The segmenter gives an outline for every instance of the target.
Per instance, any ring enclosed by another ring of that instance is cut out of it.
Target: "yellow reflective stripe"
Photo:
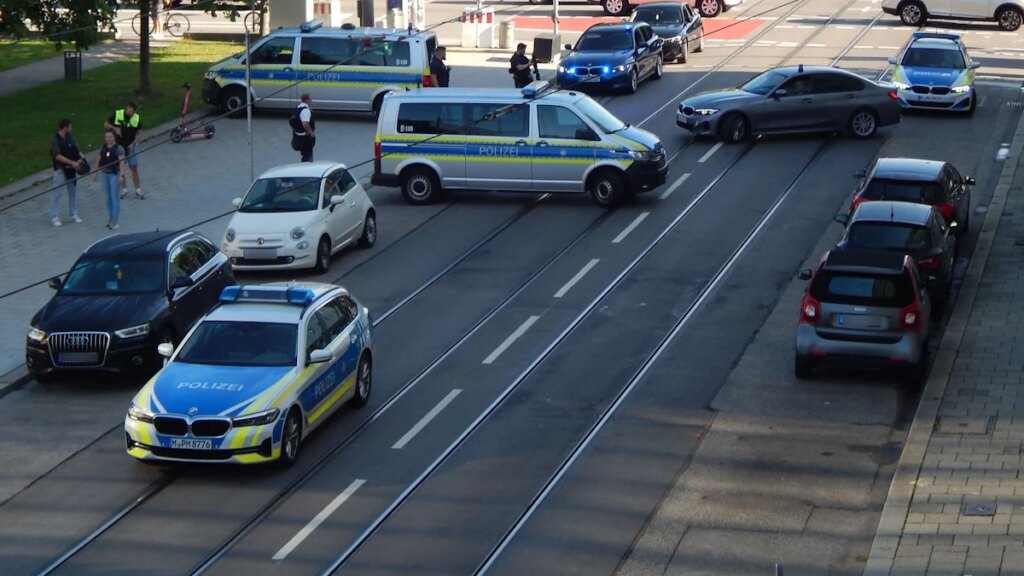
[[[257,412],[263,410],[262,405],[269,402],[276,394],[276,390],[291,380],[295,373],[296,369],[292,369],[276,382],[259,395],[252,399],[249,405],[248,409],[242,410],[239,415],[240,416]]]
[[[128,450],[128,454],[134,457],[141,459],[145,458],[150,455],[149,451],[138,447],[134,447]]]
[[[641,143],[627,138],[617,134],[608,135],[634,149],[637,146],[641,147],[644,150],[649,150],[649,148]]]
[[[336,86],[367,87],[394,86],[402,88],[412,88],[419,87],[418,83],[377,82],[326,82],[302,80],[302,85],[323,86]],[[250,81],[254,85],[277,85],[281,86],[294,84],[296,81],[288,80],[258,80],[254,79]]]
[[[342,385],[334,392],[322,401],[320,405],[307,415],[307,424],[311,425],[319,418],[350,389],[354,386],[357,372],[353,371],[352,375],[344,381]]]
[[[248,464],[266,461],[268,458],[255,453],[248,454],[244,454],[236,455],[234,457],[237,462],[245,464]]]
[[[317,365],[315,364],[311,364],[290,384],[288,388],[267,404],[263,409],[268,409],[284,399],[290,398],[295,388],[306,381],[309,375]],[[283,411],[286,407],[281,407]]]

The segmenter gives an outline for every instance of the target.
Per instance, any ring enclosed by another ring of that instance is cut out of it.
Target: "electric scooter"
[[[213,137],[215,133],[215,127],[210,125],[199,128],[188,129],[186,125],[186,116],[188,109],[190,98],[191,88],[190,84],[186,82],[182,86],[185,90],[185,94],[181,113],[178,125],[170,133],[170,140],[176,144],[184,139],[201,137],[205,139],[209,139]]]

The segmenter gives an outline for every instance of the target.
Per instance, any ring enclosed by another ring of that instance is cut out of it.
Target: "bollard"
[[[499,47],[502,49],[514,49],[516,45],[515,36],[515,22],[510,19],[502,21],[499,33]]]

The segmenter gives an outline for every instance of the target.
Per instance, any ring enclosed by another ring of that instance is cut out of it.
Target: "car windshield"
[[[811,295],[819,301],[828,303],[902,308],[913,301],[913,293],[907,277],[903,275],[881,275],[859,274],[821,270],[815,277],[810,288]]]
[[[64,281],[60,293],[66,295],[133,294],[163,292],[165,285],[165,261],[159,257],[114,257],[79,260]]]
[[[778,72],[770,70],[756,76],[744,84],[738,89],[760,95],[767,95],[786,79],[787,76]]]
[[[576,103],[576,110],[580,111],[588,118],[600,127],[605,133],[610,133],[624,129],[626,126],[623,122],[595,101],[585,96]]]
[[[905,201],[919,203],[935,204],[938,197],[938,184],[934,182],[928,182],[901,180],[891,180],[880,178],[876,178],[871,180],[860,195],[865,199],[874,200],[882,200]]]
[[[297,325],[293,324],[227,321],[203,321],[182,345],[174,362],[208,365],[243,366],[296,366]]]
[[[913,252],[925,249],[929,244],[930,232],[928,228],[919,226],[905,225],[883,222],[855,222],[850,225],[846,240],[848,248],[875,250],[886,250],[904,252]]]
[[[907,52],[901,65],[909,67],[938,68],[963,69],[965,65],[963,57],[959,50],[916,47],[911,47]]]
[[[683,19],[682,10],[678,7],[641,7],[635,10],[635,20],[649,23],[652,27],[665,26],[672,26],[684,23]]]
[[[603,30],[599,29],[586,32],[579,40],[575,49],[577,51],[619,51],[630,50],[633,48],[632,31],[631,29],[616,28]]]
[[[314,177],[280,177],[278,178],[262,178],[255,181],[240,206],[239,212],[297,212],[315,210],[318,205],[319,192],[321,179]]]

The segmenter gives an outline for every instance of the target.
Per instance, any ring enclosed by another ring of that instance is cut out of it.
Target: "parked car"
[[[898,56],[889,59],[889,63],[894,66],[892,81],[897,90],[899,104],[905,108],[955,111],[972,115],[977,107],[977,94],[975,88],[975,70],[980,67],[980,63],[972,61],[959,35],[922,32],[915,32],[906,49]]]
[[[862,203],[851,216],[844,214],[838,215],[835,219],[846,227],[846,232],[836,247],[837,250],[863,250],[895,252],[909,255],[914,259],[922,274],[935,279],[928,283],[933,315],[937,318],[942,316],[953,276],[955,240],[941,213],[933,206],[904,202],[879,201]]]
[[[693,6],[703,17],[714,17],[719,15],[744,2],[744,0],[694,0]],[[634,0],[587,0],[588,2],[601,4],[605,13],[612,16],[624,16],[629,14],[636,7],[644,5]],[[541,0],[531,0],[531,3],[540,3]]]
[[[956,237],[955,254],[959,255],[961,243],[969,228],[971,187],[976,183],[973,177],[963,177],[949,162],[904,158],[879,158],[870,169],[855,171],[854,177],[860,179],[855,191],[850,211],[851,215],[862,202],[883,200],[913,202],[935,206],[941,213]]]
[[[885,13],[899,16],[904,24],[917,27],[922,26],[930,18],[961,20],[995,21],[1002,30],[1010,32],[1018,30],[1024,20],[1024,0],[882,0],[881,7]]]
[[[41,381],[63,372],[131,372],[151,373],[163,364],[157,352],[158,343],[176,343],[198,319],[216,305],[218,296],[224,287],[235,284],[231,264],[209,239],[195,232],[168,235],[165,231],[114,235],[103,239],[88,247],[65,276],[52,279],[49,285],[58,292],[32,318],[26,344],[26,364],[30,373]]]
[[[901,121],[901,110],[895,90],[847,71],[832,67],[799,65],[772,69],[761,73],[737,88],[703,93],[680,102],[677,118],[677,125],[699,135],[717,137],[729,142],[738,142],[756,134],[813,132],[845,132],[857,138],[871,138],[880,127],[896,124]]]
[[[584,91],[590,88],[606,88],[622,90],[629,94],[636,93],[640,82],[648,78],[659,79],[663,76],[663,59],[662,50],[663,40],[656,35],[650,25],[644,22],[604,23],[593,25],[583,33],[575,45],[566,44],[565,48],[570,51],[559,64],[556,79],[559,88]]]
[[[912,258],[903,254],[873,251],[844,250],[825,252],[815,271],[802,270],[799,277],[809,281],[801,303],[796,336],[795,373],[798,378],[810,378],[816,365],[827,362],[850,363],[859,367],[873,364],[901,371],[912,383],[921,383],[925,378],[931,304],[925,281]]]
[[[651,26],[655,34],[663,40],[662,49],[663,61],[686,63],[690,52],[702,52],[704,48],[704,33],[702,19],[689,4],[679,1],[655,2],[641,5],[633,13],[632,22],[645,22]]]

